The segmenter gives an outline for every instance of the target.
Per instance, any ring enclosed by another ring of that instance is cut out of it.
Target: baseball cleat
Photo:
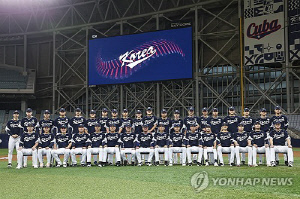
[[[188,166],[192,166],[192,163],[188,163]]]
[[[261,160],[259,161],[259,165],[262,165],[263,164]]]
[[[102,164],[98,164],[98,167],[103,167]]]
[[[98,163],[97,161],[96,161],[94,161],[94,165],[96,165],[97,167]]]
[[[165,161],[164,164],[164,166],[168,166],[168,161]]]
[[[143,165],[140,163],[139,162],[137,166],[139,166],[139,167]]]
[[[205,166],[209,166],[209,163],[207,162],[206,161]]]
[[[230,163],[230,166],[234,166],[235,164],[234,163]]]
[[[67,166],[66,162],[65,164],[64,162],[63,167],[66,168]]]
[[[218,165],[223,167],[224,165],[224,163],[218,163],[220,164]]]
[[[214,165],[216,167],[218,167],[219,166],[217,162],[215,162]]]
[[[72,164],[72,167],[77,167],[77,164]]]
[[[23,168],[27,168],[27,164],[25,164],[24,163]]]
[[[276,161],[276,165],[279,165],[279,161]]]
[[[245,165],[245,161],[242,161],[242,165]]]
[[[193,160],[193,164],[197,164],[197,161],[195,160]]]
[[[135,162],[131,162],[131,166],[135,166]]]
[[[288,167],[293,167],[293,162],[289,161],[291,162],[288,162]]]
[[[43,163],[40,163],[40,168],[43,168],[44,167]]]
[[[89,163],[88,162],[87,167],[91,167],[91,164]]]
[[[199,162],[197,162],[197,166],[201,166],[203,165]]]
[[[118,162],[120,161],[116,162],[116,166],[118,167],[121,166],[120,162]]]
[[[21,169],[21,167],[17,166],[16,169]]]
[[[61,164],[57,164],[56,166],[57,168],[61,167]]]
[[[159,161],[156,161],[154,165],[157,166],[159,166]]]
[[[127,160],[124,160],[123,165],[126,166],[127,166],[128,162]]]
[[[10,168],[12,168],[12,164],[10,162],[7,167]]]
[[[85,164],[81,164],[82,167],[85,167]]]
[[[285,165],[288,166],[288,161],[285,161]]]

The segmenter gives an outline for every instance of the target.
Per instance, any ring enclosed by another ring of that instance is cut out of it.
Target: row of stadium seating
[[[0,89],[25,89],[27,86],[27,76],[25,76],[20,72],[13,70],[7,70],[2,68],[1,70],[0,77]]]

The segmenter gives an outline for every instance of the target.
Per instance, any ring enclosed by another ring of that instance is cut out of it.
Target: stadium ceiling
[[[290,85],[294,80],[299,79],[298,71],[285,66],[257,66],[247,67],[241,75],[240,70],[239,28],[242,4],[240,0],[100,0],[60,0],[44,1],[32,0],[27,4],[23,3],[13,6],[9,4],[0,4],[0,41],[10,43],[23,41],[26,56],[28,49],[27,39],[39,41],[44,39],[50,42],[49,53],[51,67],[50,71],[51,85],[36,92],[47,95],[51,98],[52,108],[54,112],[61,107],[68,107],[70,111],[79,105],[86,113],[92,108],[99,110],[103,107],[121,109],[126,107],[133,112],[136,108],[143,109],[148,106],[154,106],[157,114],[161,108],[186,110],[187,106],[195,106],[198,115],[201,107],[219,107],[220,113],[227,114],[227,106],[235,106],[241,108],[245,105],[253,111],[258,111],[262,106],[271,109],[276,105],[282,106],[287,113],[300,112],[299,108],[294,108],[294,101],[300,95],[298,90]],[[87,87],[87,70],[88,66],[87,53],[88,34],[97,33],[104,37],[137,33],[170,28],[170,22],[191,21],[194,27],[194,80],[183,80],[110,86]],[[241,76],[247,89],[244,93],[245,101],[242,106],[240,95]]]

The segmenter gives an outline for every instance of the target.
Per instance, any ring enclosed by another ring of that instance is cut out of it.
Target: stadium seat
[[[0,89],[25,89],[27,86],[27,76],[22,76],[24,75],[20,72],[13,70],[5,69],[1,68],[0,71]]]

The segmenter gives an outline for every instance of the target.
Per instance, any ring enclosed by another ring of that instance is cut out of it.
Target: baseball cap
[[[96,111],[94,110],[90,110],[90,114],[96,114]]]
[[[45,129],[45,127],[49,128],[51,126],[47,123],[46,122],[43,126]]]
[[[189,110],[190,111],[194,111],[194,108],[193,107],[189,107],[188,111]]]
[[[262,108],[260,112],[267,112],[265,108]]]
[[[175,110],[174,112],[175,114],[179,114],[181,112],[179,110]]]
[[[251,110],[248,108],[244,108],[244,112],[249,112]]]
[[[97,123],[93,126],[98,127],[102,126],[98,123]]]
[[[147,107],[147,111],[152,111],[152,107]]]
[[[31,123],[30,123],[26,126],[29,127],[33,127],[35,126]]]
[[[232,105],[230,108],[229,106],[229,111],[234,111],[235,109]]]
[[[136,114],[141,114],[142,113],[141,110],[136,110]]]
[[[162,109],[161,112],[162,113],[167,113],[166,109]]]
[[[128,110],[127,109],[123,109],[124,114],[125,113],[128,113]]]
[[[255,125],[258,124],[260,125],[260,123],[261,122],[257,121],[254,123]]]
[[[76,108],[75,111],[76,112],[81,112],[81,109],[80,108]]]
[[[107,112],[109,110],[107,108],[103,108],[102,111],[103,112]]]
[[[117,113],[118,112],[117,109],[113,109],[112,112],[113,113]]]
[[[50,111],[49,110],[45,110],[44,114],[50,114]]]
[[[78,127],[80,128],[85,126],[83,124],[79,124]]]
[[[61,108],[59,112],[65,112],[65,108]]]
[[[195,127],[196,125],[197,124],[193,123],[189,125],[192,127]]]
[[[67,127],[64,123],[63,125],[62,123],[61,128],[67,128]]]
[[[32,112],[32,109],[31,108],[27,108],[26,112]]]
[[[244,128],[244,124],[243,123],[239,123],[238,126],[243,126]]]
[[[181,124],[178,123],[174,124],[174,127],[180,127],[180,125]]]
[[[217,108],[213,108],[213,112],[218,112],[218,109]]]
[[[158,127],[166,127],[162,124],[159,124]]]
[[[207,128],[211,128],[211,125],[210,124],[206,124],[205,127]]]
[[[228,126],[228,125],[225,121],[224,123],[223,121],[222,126]]]
[[[142,127],[144,128],[148,128],[148,125],[147,124],[143,124]]]
[[[281,110],[281,107],[279,106],[275,106],[275,110]]]
[[[116,125],[113,123],[108,126],[112,127],[115,127]]]
[[[207,112],[208,110],[205,106],[202,110],[202,112]]]
[[[132,126],[130,124],[126,124],[125,126],[126,128],[129,127],[131,128]]]
[[[278,121],[274,121],[274,125],[278,124],[282,124]]]
[[[19,112],[20,111],[16,110],[12,113],[15,114],[19,114]]]

